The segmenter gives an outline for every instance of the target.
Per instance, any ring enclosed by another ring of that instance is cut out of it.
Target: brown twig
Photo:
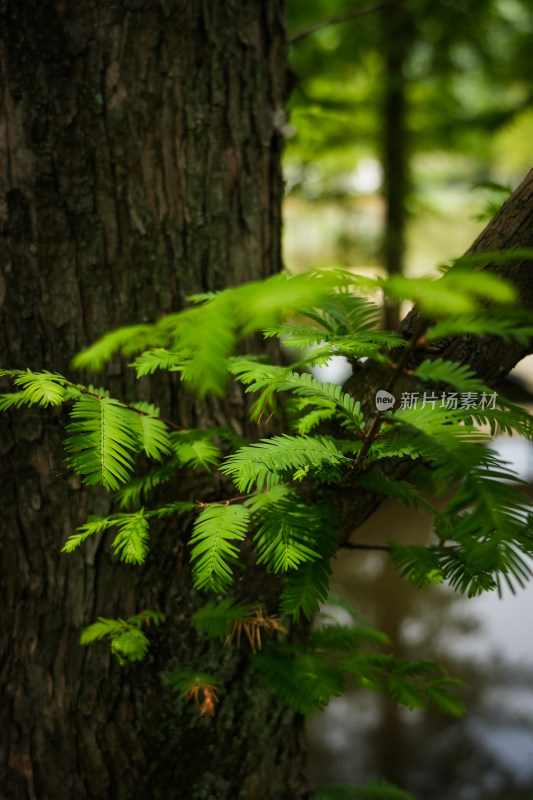
[[[385,387],[385,391],[390,392],[398,379],[403,372],[405,366],[413,352],[416,349],[421,338],[425,333],[429,325],[428,320],[420,319],[414,332],[402,353],[398,361],[395,365],[394,370]],[[363,444],[356,457],[355,466],[360,469],[364,467],[366,457],[370,449],[378,434],[382,420],[382,412],[378,409],[370,427],[364,438]]]
[[[88,388],[80,384],[75,384],[64,378],[63,383],[68,385],[79,391],[80,393],[85,394],[100,400],[106,396],[97,392],[89,390]],[[181,433],[188,433],[189,431],[180,427],[175,423],[159,415],[154,415],[156,419],[158,419],[168,427]],[[117,402],[123,407],[135,413],[140,416],[147,416],[147,414],[134,406],[119,400]]]
[[[200,501],[194,501],[198,507],[202,510],[213,505],[225,505],[227,506],[233,503],[237,503],[247,499],[251,496],[247,494],[223,500],[219,500],[206,502]]]

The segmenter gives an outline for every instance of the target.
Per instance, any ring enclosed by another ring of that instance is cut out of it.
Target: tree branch
[[[453,336],[427,350],[421,349],[410,354],[413,368],[422,361],[440,358],[469,365],[486,384],[496,388],[517,363],[531,351],[532,347],[511,340],[505,341],[494,336],[481,338],[468,335]],[[507,251],[533,248],[533,169],[471,246],[465,255]],[[385,498],[367,489],[352,485],[337,493],[332,501],[340,509],[340,542],[344,545],[350,536],[379,506]],[[356,364],[353,375],[344,386],[344,390],[357,397],[368,414],[374,407],[374,398],[376,391],[386,385],[390,377],[390,372],[379,363],[368,361],[364,365]],[[519,256],[516,261],[501,263],[488,263],[483,268],[509,280],[517,290],[521,304],[528,309],[533,310],[533,263]],[[396,479],[407,479],[416,462],[409,459],[389,459],[382,467],[386,474]],[[412,338],[420,323],[420,316],[415,307],[399,325],[399,332],[405,340]],[[413,391],[413,379],[404,373],[397,381],[399,392]]]
[[[419,319],[416,327],[409,341],[405,347],[385,387],[385,391],[391,392],[397,381],[402,375],[411,355],[415,351],[426,331],[430,323],[426,320]],[[359,470],[364,468],[366,461],[366,457],[379,432],[381,426],[382,412],[378,410],[364,439],[362,448],[359,451],[356,458],[356,466]]]
[[[345,549],[355,550],[378,551],[383,551],[390,552],[392,548],[388,545],[371,544],[359,543],[355,543],[348,541],[344,541],[340,546]]]
[[[402,0],[385,0],[382,2],[376,3],[326,18],[316,21],[289,34],[288,40],[291,44],[323,28],[331,25],[349,21],[353,19],[383,10],[392,5],[402,2]]]

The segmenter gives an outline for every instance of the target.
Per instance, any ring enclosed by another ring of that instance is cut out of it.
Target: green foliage
[[[391,479],[380,468],[374,467],[359,478],[359,485],[391,498],[400,502],[407,506],[411,506],[416,508],[420,505],[428,509],[432,509],[430,504],[421,494],[418,488],[407,481]]]
[[[163,348],[155,348],[144,351],[139,357],[135,359],[131,366],[135,368],[138,378],[151,375],[158,370],[173,371],[180,371],[183,359],[182,354],[172,352]]]
[[[298,646],[285,642],[271,644],[253,656],[253,662],[273,691],[300,713],[310,714],[317,708],[323,708],[332,697],[340,696],[344,690],[346,677],[353,676],[360,685],[373,690],[385,690],[394,701],[410,709],[425,708],[430,701],[443,712],[458,715],[465,713],[463,704],[449,689],[463,688],[464,684],[447,677],[443,669],[433,662],[425,660],[412,661],[374,652],[373,648],[387,643],[387,637],[369,628],[351,628],[340,625],[330,625],[313,632],[306,646]]]
[[[192,622],[196,629],[213,637],[224,639],[227,637],[233,623],[238,620],[243,620],[251,607],[234,597],[225,597],[218,601],[211,600],[199,609],[193,617]]]
[[[21,391],[0,396],[0,412],[12,406],[19,407],[23,405],[33,405],[38,404],[45,407],[49,405],[54,406],[61,405],[69,395],[64,386],[68,383],[62,376],[45,371],[37,372],[17,370],[10,370],[0,369],[0,377],[10,377],[15,385],[23,387]]]
[[[323,709],[333,697],[340,697],[344,691],[344,682],[342,673],[321,654],[308,649],[300,650],[287,644],[269,645],[253,656],[253,663],[273,691],[297,711],[307,715],[318,709]]]
[[[386,782],[372,782],[362,786],[352,786],[340,784],[335,784],[323,786],[314,792],[313,796],[314,800],[413,800],[413,796],[402,790]]]
[[[489,388],[484,385],[482,381],[477,380],[472,370],[466,365],[447,361],[439,358],[432,361],[425,361],[415,371],[415,376],[423,381],[450,386],[454,388],[459,392],[473,392],[481,393],[485,392],[488,397],[491,393]]]
[[[141,448],[148,458],[160,461],[171,452],[171,443],[167,427],[163,421],[159,418],[159,409],[147,403],[135,403],[132,407],[142,413],[129,416],[132,427],[137,429],[137,437]]]
[[[111,651],[116,657],[120,664],[124,665],[127,661],[135,661],[142,660],[148,651],[149,643],[147,636],[141,629],[143,626],[158,625],[166,619],[160,612],[145,610],[126,620],[102,618],[85,629],[80,638],[80,644],[86,645],[106,637],[110,643]]]
[[[167,682],[171,687],[180,697],[184,698],[196,689],[208,685],[217,687],[221,686],[221,681],[214,675],[191,670],[180,670],[170,673],[167,677]]]
[[[185,432],[175,432],[171,434],[171,443],[172,449],[182,465],[191,467],[196,469],[202,467],[208,470],[219,463],[221,455],[219,448],[213,441],[210,432],[206,432],[192,430]]]
[[[243,505],[213,504],[203,509],[196,520],[190,542],[193,546],[191,553],[195,589],[211,589],[218,592],[224,592],[230,583],[233,572],[232,567],[238,564],[238,546],[233,543],[245,540],[250,513]]]
[[[175,502],[147,512],[142,508],[133,513],[117,513],[102,517],[92,516],[88,518],[87,522],[77,528],[76,533],[71,535],[64,544],[62,551],[69,553],[74,551],[90,536],[102,533],[112,527],[118,528],[118,532],[112,545],[114,549],[115,555],[119,555],[121,559],[127,563],[143,563],[147,553],[147,543],[149,531],[149,519],[156,517],[161,518],[166,516],[183,514],[198,508],[197,504],[184,501]]]
[[[272,399],[274,393],[290,392],[297,397],[307,398],[306,402],[296,407],[300,410],[310,406],[320,413],[328,410],[328,419],[334,416],[340,417],[348,429],[358,431],[364,429],[364,419],[359,402],[342,390],[340,386],[327,382],[321,382],[308,373],[300,374],[283,370],[279,370],[273,377],[264,373],[252,381],[249,372],[245,373],[245,378],[244,382],[248,383],[247,392],[255,392],[263,389],[262,394],[254,408],[256,413],[270,410],[273,406]],[[329,359],[333,353],[329,349]]]
[[[322,480],[329,481],[341,475],[340,466],[348,464],[351,460],[344,456],[333,439],[323,437],[295,436],[283,434],[242,448],[234,455],[227,458],[220,470],[223,474],[232,476],[237,489],[242,492],[250,492],[255,485],[258,492],[265,488],[269,490],[284,479],[303,477],[311,470]]]
[[[111,515],[105,518],[95,517],[89,517],[86,523],[78,527],[77,532],[69,537],[63,546],[62,551],[70,553],[78,547],[90,536],[101,533],[111,527],[115,526],[119,529],[113,544],[115,554],[120,556],[126,563],[143,563],[147,552],[148,521],[142,509],[134,514],[122,514]]]
[[[324,557],[313,562],[304,564],[297,570],[287,576],[286,584],[281,596],[280,607],[282,612],[292,617],[293,621],[298,622],[302,611],[307,620],[312,620],[320,609],[321,604],[325,602],[328,596],[329,588],[329,579],[332,573],[329,558]]]
[[[118,528],[118,532],[113,542],[114,553],[120,555],[120,559],[128,563],[132,563],[143,564],[148,550],[147,543],[149,532],[149,524],[142,508],[138,512],[130,515],[123,515],[123,518],[116,522]]]
[[[160,467],[146,474],[131,479],[115,493],[115,499],[122,508],[129,509],[138,507],[149,498],[151,492],[158,486],[165,484],[174,477],[181,464],[181,460],[177,457],[170,459]]]
[[[464,260],[461,265],[449,270],[439,279],[433,277],[409,278],[398,275],[380,279],[368,279],[359,276],[355,279],[361,290],[372,291],[379,287],[387,296],[400,300],[412,300],[421,314],[432,320],[458,315],[482,315],[484,306],[488,302],[505,305],[516,302],[516,292],[513,286],[497,275],[482,271],[468,272],[463,268]],[[485,263],[490,262],[490,254],[486,254]]]
[[[147,374],[166,364],[173,370],[179,371],[184,382],[202,397],[211,391],[219,395],[224,394],[228,377],[227,360],[232,354],[239,339],[277,322],[283,307],[311,306],[327,294],[334,282],[326,275],[315,281],[309,281],[307,276],[289,276],[282,274],[257,284],[252,283],[207,297],[205,301],[178,314],[170,314],[151,325],[135,325],[109,333],[74,359],[74,367],[100,371],[117,351],[127,356],[143,351],[150,353],[133,363],[142,374]]]
[[[154,489],[170,481],[178,475],[181,469],[186,468],[198,469],[203,468],[208,471],[219,463],[221,456],[220,450],[213,440],[213,435],[218,431],[206,431],[191,430],[180,432],[173,431],[165,436],[164,443],[168,442],[170,451],[173,455],[159,467],[145,474],[131,478],[127,483],[115,492],[115,497],[122,507],[128,509],[138,507],[147,500]],[[158,452],[153,451],[153,457],[160,461],[159,454],[163,452],[161,447]]]
[[[492,308],[484,313],[454,315],[440,320],[426,333],[426,340],[430,342],[451,336],[467,333],[476,337],[493,336],[498,337],[505,341],[515,340],[526,347],[533,335],[533,320],[531,314],[519,309],[506,310],[504,315],[496,309]]]
[[[66,443],[66,449],[69,454],[68,463],[80,474],[87,485],[101,485],[111,491],[117,490],[121,484],[127,481],[133,468],[133,454],[138,450],[139,444],[138,429],[134,430],[131,423],[132,413],[117,401],[108,397],[97,397],[90,395],[82,395],[76,401],[71,413],[73,421],[67,428],[70,435]]]
[[[253,664],[273,691],[300,713],[309,714],[343,693],[348,679],[367,689],[384,691],[409,709],[425,708],[429,702],[445,713],[459,715],[465,709],[455,690],[462,688],[432,662],[399,660],[387,651],[387,638],[366,626],[315,625],[313,621],[328,598],[331,563],[342,547],[336,510],[360,488],[431,512],[434,537],[428,546],[390,542],[390,556],[404,576],[419,587],[444,581],[469,596],[507,584],[513,591],[532,576],[529,560],[533,555],[533,512],[522,485],[487,446],[499,430],[533,439],[530,414],[494,396],[466,364],[426,358],[415,370],[401,369],[400,347],[419,352],[439,332],[488,333],[488,313],[500,301],[492,334],[523,339],[532,325],[531,314],[509,303],[514,296],[499,279],[461,270],[447,272],[443,280],[405,279],[372,280],[334,271],[325,276],[278,279],[200,298],[194,307],[155,323],[111,333],[79,357],[78,365],[101,367],[117,350],[127,355],[138,354],[133,366],[140,377],[161,369],[179,373],[181,380],[200,395],[222,392],[231,375],[257,398],[252,414],[258,419],[273,412],[288,420],[295,433],[281,433],[250,443],[227,429],[185,430],[161,417],[158,409],[148,404],[118,402],[104,390],[76,385],[56,374],[3,370],[0,377],[11,379],[17,391],[1,396],[4,411],[23,405],[67,405],[71,409],[65,446],[70,467],[89,485],[101,485],[111,493],[119,508],[104,517],[90,517],[65,542],[62,550],[71,554],[90,537],[114,532],[112,551],[125,563],[142,564],[147,558],[150,520],[188,514],[193,525],[188,542],[193,589],[213,593],[189,620],[198,633],[233,643],[243,632],[251,645]],[[413,397],[434,399],[414,406],[400,402],[393,413],[368,409],[368,399],[308,374],[309,364],[324,363],[340,353],[381,361],[391,391],[399,379],[412,381]],[[82,644],[106,638],[120,663],[145,657],[149,642],[143,627],[163,620],[155,611],[124,620],[100,619],[82,633]],[[375,329],[380,310],[365,297],[379,290],[398,298],[416,300],[429,319],[409,343]],[[298,363],[287,368],[233,353],[239,339],[263,327],[267,334],[306,350]],[[222,680],[193,668],[168,674],[167,683],[182,698],[195,701],[201,714],[214,715]],[[278,609],[258,605],[258,599],[231,595],[235,573],[253,560],[255,569],[276,573],[280,585]],[[217,472],[217,485],[235,484],[236,491],[209,503],[179,498],[180,475],[191,468]],[[347,797],[401,797],[392,787],[377,786],[332,788],[320,790]],[[173,482],[176,499],[159,506],[153,502],[156,488]],[[398,457],[413,467],[406,479],[397,480],[388,468]],[[292,637],[286,626],[304,619],[313,624],[309,636]],[[457,405],[440,402],[443,387],[457,393]],[[262,647],[260,631],[279,634]],[[152,465],[136,474],[137,458]],[[447,493],[445,504],[433,502]],[[482,403],[469,402],[477,394]]]
[[[265,563],[267,568],[275,572],[284,572],[298,568],[300,564],[318,559],[322,556],[323,543],[329,542],[334,534],[332,527],[335,516],[331,509],[326,509],[318,505],[310,506],[300,500],[297,491],[283,485],[277,485],[269,491],[254,495],[246,502],[251,512],[251,520],[254,531],[253,539],[256,549],[259,554],[258,563]]]

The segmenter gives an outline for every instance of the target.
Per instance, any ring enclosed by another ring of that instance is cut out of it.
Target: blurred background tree
[[[324,263],[379,267],[390,272],[428,272],[440,260],[459,255],[481,228],[480,216],[490,216],[530,167],[533,132],[533,11],[528,0],[393,0],[371,3],[342,0],[288,0],[294,90],[290,101],[286,153],[285,258],[291,270]],[[389,327],[396,323],[398,310],[390,306],[384,319]]]

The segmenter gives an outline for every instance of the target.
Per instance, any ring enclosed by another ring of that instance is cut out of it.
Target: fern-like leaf
[[[375,329],[379,324],[380,310],[377,304],[361,296],[344,290],[329,293],[322,301],[319,308],[313,310],[305,309],[301,312],[332,334],[339,336],[348,336],[352,334]],[[342,283],[348,277],[344,274],[339,276]]]
[[[77,369],[89,369],[95,372],[101,372],[114,353],[121,352],[128,356],[148,347],[154,347],[165,344],[165,338],[155,325],[140,324],[120,328],[109,332],[76,356],[73,360],[73,367]]]
[[[119,555],[121,559],[127,563],[133,563],[142,564],[145,560],[148,550],[147,543],[149,536],[149,521],[142,508],[134,514],[115,515],[115,524],[118,528],[118,532],[113,542],[113,546],[115,554]]]
[[[390,553],[392,561],[401,571],[402,577],[409,579],[413,584],[420,588],[433,583],[442,583],[444,576],[441,566],[441,562],[437,548],[417,545],[407,545],[394,541],[390,545]]]
[[[116,523],[112,515],[108,517],[104,518],[96,516],[92,516],[82,525],[77,528],[77,532],[69,536],[62,549],[62,552],[71,552],[78,548],[88,537],[103,532]]]
[[[263,392],[254,407],[254,416],[274,407],[274,395],[284,392],[290,392],[297,396],[310,398],[310,402],[315,401],[320,409],[327,408],[337,412],[351,429],[358,431],[364,429],[364,419],[359,402],[337,385],[329,382],[321,382],[308,373],[299,374],[286,368],[282,368],[241,359],[234,361],[232,369],[240,381],[247,385],[247,392]]]
[[[296,570],[289,573],[286,580],[286,584],[281,596],[281,611],[285,614],[292,616],[293,622],[299,622],[301,613],[310,621],[318,613],[321,604],[326,601],[329,589],[329,579],[332,573],[329,558],[322,558],[312,562],[303,564]]]
[[[513,340],[527,346],[533,336],[533,314],[517,309],[512,311],[506,310],[504,315],[492,306],[489,313],[480,311],[475,314],[454,315],[440,320],[428,330],[425,339],[430,342],[460,334],[468,334],[479,337],[490,336],[496,336],[505,341]]]
[[[464,392],[483,393],[490,394],[490,390],[480,380],[476,378],[475,374],[468,366],[455,362],[450,362],[439,358],[437,359],[424,361],[416,370],[414,376],[424,381],[452,386],[459,392]]]
[[[288,645],[278,643],[264,648],[253,656],[253,663],[274,692],[297,711],[304,714],[311,714],[314,710],[324,708],[332,697],[339,697],[344,692],[344,682],[341,672],[322,655],[310,652],[300,652]]]
[[[449,678],[442,678],[429,682],[426,687],[426,694],[435,707],[444,713],[453,716],[460,717],[465,714],[465,707],[463,702],[448,690],[450,688],[465,688],[465,684],[460,681]]]
[[[320,504],[308,505],[301,501],[296,491],[284,485],[279,485],[268,491],[252,496],[246,503],[252,513],[251,527],[255,529],[253,540],[259,555],[258,563],[265,563],[268,569],[278,572],[298,569],[303,564],[319,559],[327,552],[329,556],[334,552],[335,528],[335,510]]]
[[[96,397],[89,395],[82,395],[76,402],[71,412],[72,423],[66,427],[70,434],[65,446],[69,454],[68,462],[88,485],[100,484],[110,491],[115,491],[128,480],[133,466],[133,455],[138,449],[137,432],[132,424],[131,413],[114,399],[107,397]]]
[[[76,532],[69,537],[62,549],[63,552],[71,552],[78,548],[88,537],[101,533],[112,527],[118,528],[118,532],[113,543],[114,553],[127,563],[143,563],[147,553],[147,543],[149,531],[149,516],[157,514],[157,512],[146,513],[141,509],[134,514],[112,514],[105,518],[93,516],[84,524],[78,527]]]
[[[425,500],[418,489],[409,482],[400,480],[395,480],[389,477],[376,467],[358,477],[358,484],[363,487],[384,495],[400,502],[407,506],[411,506],[416,508],[420,505],[427,509],[432,509],[431,505]]]
[[[197,430],[192,430],[182,433],[172,433],[171,438],[171,443],[173,451],[179,459],[181,464],[190,466],[196,469],[202,467],[209,471],[212,466],[217,466],[219,462],[221,455],[219,448],[213,441],[210,432],[204,432]]]
[[[140,446],[148,457],[160,462],[164,456],[171,453],[171,445],[170,438],[167,426],[159,417],[159,409],[152,405],[147,403],[135,403],[133,407],[138,409],[139,413],[131,412],[130,417],[132,430],[136,431],[139,441]]]
[[[202,510],[196,520],[190,542],[193,546],[191,557],[193,564],[193,575],[195,589],[211,589],[218,592],[225,592],[232,579],[231,565],[237,564],[238,547],[233,543],[241,541],[245,538],[250,515],[248,509],[240,505],[230,505],[214,504]]]
[[[158,370],[162,370],[171,372],[180,370],[185,360],[190,359],[191,353],[183,352],[173,352],[163,348],[156,348],[147,350],[137,357],[131,365],[136,371],[138,378],[152,374]]]
[[[63,376],[46,371],[37,372],[17,370],[0,370],[0,377],[4,376],[12,379],[15,385],[23,387],[21,391],[8,394],[0,395],[0,412],[12,406],[19,407],[25,405],[58,406],[71,397],[73,386]]]
[[[352,463],[352,460],[344,456],[333,440],[322,437],[280,435],[242,448],[236,453],[226,459],[221,468],[221,472],[232,477],[239,491],[249,492],[256,483],[258,492],[264,487],[270,488],[280,482],[282,477],[306,468],[314,470],[324,480],[340,476],[342,466]]]
[[[250,606],[244,603],[237,598],[233,597],[225,597],[218,601],[210,600],[195,613],[192,620],[194,627],[199,631],[207,634],[210,636],[225,639],[235,621],[244,619],[250,610]]]
[[[409,299],[415,302],[420,312],[430,319],[463,314],[471,314],[483,306],[481,301],[488,300],[494,303],[510,303],[516,301],[516,290],[509,282],[492,273],[486,272],[467,273],[464,269],[455,269],[450,271],[439,280],[425,277],[412,279],[396,275],[388,277],[380,282],[384,292],[389,296],[398,299]]]
[[[87,627],[82,633],[80,639],[80,644],[87,645],[95,641],[105,638],[109,640],[112,653],[116,656],[120,664],[124,665],[126,660],[133,661],[143,660],[148,650],[149,642],[147,637],[141,629],[143,625],[159,624],[166,618],[159,612],[148,610],[142,612],[126,620],[118,619],[112,619],[100,617],[98,621]]]

